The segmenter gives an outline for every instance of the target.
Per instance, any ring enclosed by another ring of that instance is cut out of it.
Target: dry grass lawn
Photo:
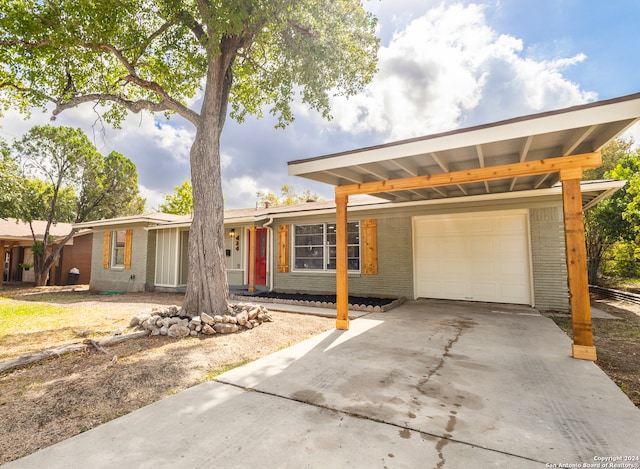
[[[173,339],[165,337],[148,337],[133,340],[107,348],[109,355],[93,351],[70,354],[0,375],[0,464],[19,458],[214,377],[231,368],[274,352],[334,327],[333,319],[271,311],[274,322],[265,323],[252,330],[229,335],[218,335],[202,338]],[[142,293],[115,295],[97,295],[82,288],[71,292],[70,288],[43,287],[30,289],[0,291],[0,362],[5,362],[23,354],[81,341],[86,336],[99,340],[117,329],[125,331],[132,316],[143,309],[157,305],[181,304],[183,296],[178,294]]]

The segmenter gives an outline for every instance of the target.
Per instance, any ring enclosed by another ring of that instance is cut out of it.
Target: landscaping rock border
[[[263,303],[276,303],[309,307],[314,307],[334,309],[336,308],[335,302],[298,299],[277,298],[261,297],[259,293],[253,295],[244,295],[236,293],[231,293],[230,298],[234,300],[249,301],[259,301]],[[348,309],[352,311],[375,312],[383,312],[388,311],[404,303],[407,298],[402,297],[394,299],[386,305],[356,304],[349,303]],[[304,297],[305,293],[299,296]]]
[[[181,338],[190,336],[195,337],[202,335],[229,334],[244,330],[252,329],[264,323],[274,321],[267,309],[262,304],[247,303],[237,303],[229,305],[228,314],[211,316],[203,312],[199,316],[189,317],[181,315],[180,307],[174,305],[163,307],[156,307],[139,312],[130,321],[129,327],[149,331],[152,337],[157,335]]]

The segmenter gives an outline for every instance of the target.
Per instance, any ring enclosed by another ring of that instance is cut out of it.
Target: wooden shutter
[[[110,259],[111,237],[111,232],[108,231],[104,233],[103,250],[103,268],[107,270],[110,266]]]
[[[284,225],[278,226],[278,272],[289,272],[289,225]]]
[[[377,219],[371,219],[369,220],[361,220],[362,250],[362,266],[361,273],[367,275],[378,275],[377,242]]]
[[[131,265],[132,243],[132,238],[133,230],[131,229],[127,229],[125,235],[124,259],[124,269],[131,269]]]

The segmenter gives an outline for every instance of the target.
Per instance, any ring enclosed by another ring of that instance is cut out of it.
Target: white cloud
[[[559,108],[596,99],[596,94],[581,91],[578,85],[563,78],[561,71],[585,59],[585,55],[542,61],[536,61],[522,55],[523,47],[522,41],[512,36],[497,34],[486,22],[483,6],[454,4],[449,6],[441,4],[408,24],[406,28],[396,33],[387,47],[382,47],[379,54],[379,72],[364,93],[348,100],[336,99],[333,105],[335,120],[344,131],[377,132],[392,140],[428,134],[554,108]]]
[[[632,149],[640,149],[640,121],[630,127],[625,133],[623,133],[621,137],[625,139],[632,139],[634,143]]]
[[[259,191],[268,191],[268,187],[261,187],[256,180],[249,176],[242,176],[230,179],[223,179],[223,190],[225,201],[225,207],[232,208],[244,207],[246,208],[255,206],[257,199],[256,193]]]
[[[145,209],[145,213],[149,213],[156,212],[160,204],[164,202],[164,196],[165,194],[153,189],[151,189],[139,184],[140,196],[146,199]]]

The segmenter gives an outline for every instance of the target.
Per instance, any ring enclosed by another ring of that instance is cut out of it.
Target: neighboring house
[[[544,309],[569,310],[563,203],[567,197],[560,182],[561,175],[580,181],[582,166],[597,165],[598,154],[593,154],[640,118],[640,95],[635,95],[391,144],[289,163],[289,173],[335,185],[337,195],[340,190],[349,190],[346,238],[348,290],[351,294],[405,296],[525,304]],[[308,292],[336,292],[336,203],[332,201],[285,206],[225,211],[225,245],[229,288]],[[132,291],[153,290],[185,290],[190,218],[155,214],[84,223],[76,227],[94,229],[91,288],[98,290]],[[577,184],[577,206],[586,209],[621,188],[625,181],[587,181]],[[402,185],[425,180],[425,189]],[[452,181],[429,185],[440,177]],[[458,179],[467,173],[481,179]],[[359,191],[377,196],[351,196]]]
[[[4,282],[34,282],[34,272],[32,268],[24,268],[23,265],[33,265],[33,253],[31,249],[33,242],[32,232],[29,224],[12,218],[0,219],[0,249],[3,261],[3,271],[0,281],[0,286]],[[50,271],[48,285],[66,285],[69,271],[73,268],[78,269],[81,273],[76,283],[89,284],[91,275],[92,233],[85,231],[76,234],[63,248],[58,259]],[[67,223],[57,223],[50,226],[50,235],[54,237],[56,243],[63,239],[72,229],[72,225]],[[37,238],[41,240],[47,225],[45,221],[35,220],[32,225]]]
[[[91,265],[91,278],[90,287],[95,290],[120,292],[125,291],[135,292],[156,289],[156,244],[160,245],[159,258],[162,266],[162,260],[183,255],[182,249],[186,247],[186,239],[180,239],[185,243],[181,246],[171,245],[155,232],[148,229],[164,224],[188,219],[188,217],[169,214],[155,213],[81,223],[74,226],[81,229],[90,228],[93,233]]]

